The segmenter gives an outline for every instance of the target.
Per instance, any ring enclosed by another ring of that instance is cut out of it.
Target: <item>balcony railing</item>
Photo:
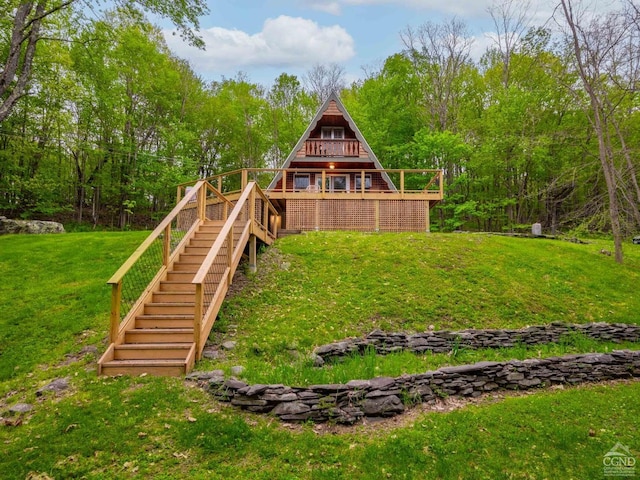
[[[292,168],[290,169],[245,169],[228,172],[208,178],[209,182],[226,195],[239,194],[251,179],[261,185],[268,197],[272,199],[301,198],[345,198],[357,196],[359,198],[412,199],[442,200],[444,196],[443,170],[399,169],[387,169],[383,170],[371,169],[312,169]],[[309,186],[303,189],[295,187],[295,177],[300,175],[309,176]],[[348,176],[349,182],[345,189],[337,189],[333,177]],[[190,182],[180,186],[181,189],[196,182]],[[275,186],[268,187],[275,178]]]
[[[340,140],[322,139],[308,139],[305,144],[305,152],[306,156],[326,157],[359,157],[359,140],[344,139]]]

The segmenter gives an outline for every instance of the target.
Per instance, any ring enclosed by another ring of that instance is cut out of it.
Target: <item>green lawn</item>
[[[180,379],[142,377],[96,378],[96,355],[90,354],[73,363],[67,357],[89,346],[106,347],[109,301],[108,278],[144,238],[145,233],[86,233],[31,237],[0,237],[0,415],[4,418],[0,424],[0,478],[231,478],[371,478],[602,479],[603,456],[619,441],[639,456],[640,382],[630,382],[541,391],[533,394],[480,403],[447,413],[413,413],[390,422],[345,428],[307,424],[291,428],[269,417],[251,415],[214,401],[210,396]],[[243,291],[227,302],[212,335],[216,341],[234,339],[238,346],[221,362],[203,361],[197,368],[225,368],[243,364],[248,381],[309,382],[412,372],[483,359],[519,358],[615,348],[612,344],[575,339],[560,345],[416,357],[408,354],[356,358],[340,366],[319,370],[309,367],[307,356],[314,346],[377,329],[416,331],[428,328],[517,327],[560,320],[571,322],[601,321],[638,323],[640,296],[636,294],[640,264],[640,248],[626,244],[626,264],[619,266],[598,251],[611,248],[610,242],[598,241],[588,245],[481,235],[315,233],[282,239],[260,259],[258,274],[250,277]],[[36,390],[59,376],[70,378],[71,389],[60,395],[35,396]],[[17,402],[33,403],[35,409],[18,420],[5,414]]]

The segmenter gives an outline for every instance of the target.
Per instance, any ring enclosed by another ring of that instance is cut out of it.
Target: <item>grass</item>
[[[619,441],[639,453],[640,382],[628,382],[553,390],[465,407],[448,413],[418,413],[399,423],[366,425],[322,435],[313,424],[290,429],[268,417],[251,415],[216,402],[209,395],[179,379],[143,377],[96,378],[96,355],[88,354],[71,363],[64,359],[90,345],[105,349],[109,304],[107,280],[146,234],[132,233],[79,233],[60,236],[0,237],[1,300],[0,333],[0,477],[9,479],[40,478],[191,478],[312,479],[444,478],[487,479],[602,478],[602,457]],[[519,358],[596,350],[601,352],[618,346],[575,337],[557,345],[489,351],[458,350],[454,355],[394,355],[386,357],[365,356],[322,370],[309,368],[305,356],[313,346],[379,328],[413,331],[427,328],[514,327],[560,320],[582,322],[603,320],[636,323],[640,300],[635,292],[640,264],[640,249],[627,248],[627,263],[621,267],[597,252],[611,245],[603,241],[588,245],[471,235],[375,235],[319,233],[286,238],[261,258],[259,273],[226,305],[212,337],[237,340],[237,346],[222,363],[202,362],[198,369],[245,365],[247,379],[291,382],[318,381],[338,381],[347,376],[393,375],[486,359]],[[63,394],[36,396],[36,390],[58,377],[69,377],[71,389]],[[34,411],[20,417],[6,415],[7,408],[19,402],[33,403]]]

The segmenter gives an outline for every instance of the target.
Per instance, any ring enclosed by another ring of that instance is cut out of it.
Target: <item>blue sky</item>
[[[296,75],[301,79],[314,64],[334,62],[344,66],[349,81],[364,77],[362,67],[377,67],[390,55],[403,49],[399,33],[408,26],[417,27],[428,21],[437,23],[456,17],[468,25],[470,35],[474,40],[472,54],[478,57],[492,41],[491,37],[495,28],[488,10],[494,0],[268,0],[209,0],[210,15],[201,19],[201,34],[207,45],[206,51],[200,51],[186,45],[169,30],[165,30],[165,36],[172,51],[180,57],[190,61],[195,71],[207,81],[233,77],[240,71],[245,72],[251,81],[268,86],[282,72]],[[532,24],[543,24],[552,14],[555,0],[530,0],[530,20]]]

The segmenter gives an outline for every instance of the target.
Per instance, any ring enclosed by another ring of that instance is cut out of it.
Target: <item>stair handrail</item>
[[[207,189],[226,202],[224,212],[226,217],[227,209],[226,204],[233,205],[225,196],[205,180],[199,180],[194,186],[176,205],[171,211],[128,258],[106,283],[112,286],[110,324],[110,341],[114,343],[120,332],[121,321],[126,320],[129,314],[145,294],[149,287],[142,289],[140,296],[130,309],[125,315],[124,320],[121,316],[123,279],[126,275],[157,240],[162,236],[162,263],[152,283],[162,272],[166,270],[172,259],[172,224],[191,202],[196,202],[197,218],[190,226],[188,234],[200,223],[206,219],[206,203]],[[176,252],[182,242],[175,248]]]
[[[208,274],[226,241],[228,245],[227,255],[228,264],[215,293],[212,298],[221,297],[223,289],[227,288],[230,283],[233,272],[231,266],[235,247],[233,240],[234,226],[248,201],[255,205],[255,196],[256,192],[273,208],[270,202],[255,181],[249,181],[228,217],[226,221],[192,281],[196,288],[195,297],[194,328],[194,340],[196,344],[196,354],[199,359],[203,345],[202,339],[203,327],[203,318],[206,313],[204,309],[204,285]],[[255,208],[250,208],[250,213],[243,234],[248,226],[259,222],[255,222]],[[268,231],[268,227],[259,223],[260,228]]]

